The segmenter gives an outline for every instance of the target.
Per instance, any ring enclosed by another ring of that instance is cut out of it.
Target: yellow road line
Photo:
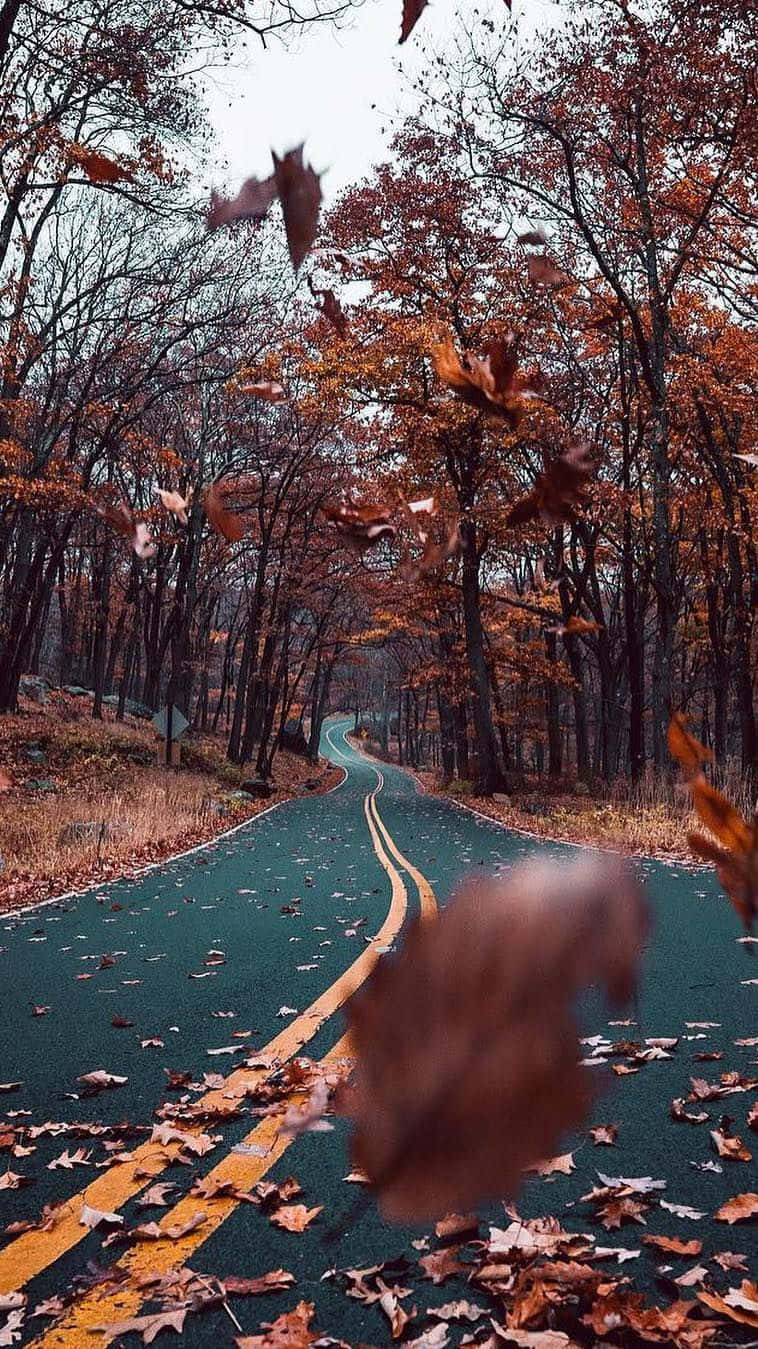
[[[376,823],[388,849],[399,863],[411,876],[418,890],[421,914],[425,920],[435,917],[438,910],[438,906],[434,890],[426,878],[399,850],[382,820],[373,797],[371,803]]]
[[[66,1201],[65,1211],[51,1231],[32,1231],[22,1234],[0,1251],[0,1294],[17,1290],[88,1235],[79,1218],[82,1203],[104,1211],[115,1211],[140,1191],[165,1169],[172,1150],[148,1141],[134,1150],[128,1162],[114,1166]],[[228,1104],[229,1095],[253,1087],[270,1075],[276,1066],[297,1052],[368,976],[380,954],[376,948],[389,945],[400,930],[407,911],[407,893],[402,880],[385,852],[369,809],[372,798],[379,789],[379,785],[364,801],[364,811],[375,851],[391,882],[391,903],[384,922],[372,941],[346,971],[298,1017],[264,1047],[256,1057],[270,1059],[272,1066],[261,1069],[240,1068],[229,1074],[222,1087],[208,1092],[198,1099],[198,1104],[210,1108]]]
[[[199,1213],[206,1215],[203,1224],[178,1239],[168,1238],[142,1242],[128,1249],[118,1263],[119,1269],[128,1271],[129,1281],[115,1287],[94,1289],[76,1302],[59,1322],[32,1342],[28,1349],[90,1349],[109,1340],[93,1340],[92,1331],[103,1325],[130,1318],[138,1314],[149,1292],[139,1286],[140,1277],[148,1275],[164,1275],[185,1264],[193,1252],[209,1238],[243,1202],[233,1196],[223,1196],[209,1200],[187,1194],[163,1216],[160,1226],[165,1229],[188,1222]],[[292,1136],[281,1132],[282,1115],[265,1117],[243,1140],[245,1144],[266,1151],[262,1156],[231,1151],[207,1174],[206,1181],[232,1182],[238,1191],[247,1194],[279,1159],[294,1140]],[[321,1061],[322,1068],[348,1055],[349,1049],[348,1037],[344,1036]]]

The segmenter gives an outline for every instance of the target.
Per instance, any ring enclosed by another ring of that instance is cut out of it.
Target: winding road
[[[315,1302],[318,1329],[348,1343],[390,1343],[387,1320],[377,1306],[348,1298],[338,1280],[321,1278],[329,1268],[376,1264],[402,1254],[415,1262],[422,1233],[384,1225],[373,1207],[340,1229],[358,1188],[344,1179],[349,1170],[345,1129],[283,1137],[276,1117],[242,1113],[219,1126],[216,1116],[231,1090],[267,1080],[276,1066],[301,1053],[315,1060],[338,1059],[348,1051],[339,1010],[414,913],[432,915],[468,870],[505,867],[545,845],[423,793],[408,773],[367,760],[345,738],[351,723],[337,718],[326,727],[321,750],[346,770],[343,782],[326,796],[285,802],[211,843],[133,878],[1,921],[0,974],[4,996],[0,1064],[0,1167],[15,1179],[0,1186],[0,1243],[0,1294],[26,1289],[29,1309],[78,1285],[79,1294],[55,1320],[27,1316],[19,1340],[54,1349],[100,1343],[93,1328],[143,1313],[150,1301],[144,1278],[187,1264],[205,1275],[251,1277],[282,1266],[297,1279],[291,1291],[235,1301],[234,1312],[246,1334],[303,1300]],[[618,1121],[618,1146],[595,1149],[585,1135],[567,1141],[577,1167],[571,1174],[528,1178],[519,1204],[526,1215],[553,1213],[597,1234],[578,1198],[604,1173],[665,1178],[667,1198],[705,1214],[699,1221],[656,1209],[648,1231],[702,1239],[708,1248],[755,1253],[756,1227],[725,1228],[710,1218],[727,1197],[757,1188],[754,1164],[714,1163],[708,1132],[726,1109],[749,1144],[744,1122],[754,1091],[706,1105],[713,1122],[697,1128],[670,1120],[670,1101],[687,1095],[692,1077],[715,1081],[723,1071],[757,1075],[758,1046],[734,1044],[758,1035],[758,964],[710,873],[644,861],[656,916],[636,1025],[610,1030],[606,1012],[590,1000],[583,1012],[589,1038],[681,1037],[675,1052],[614,1079],[598,1103],[594,1122]],[[166,1150],[149,1137],[158,1107],[182,1094],[167,1089],[171,1072],[205,1085],[190,1098],[207,1106],[214,1146],[189,1165],[166,1165]],[[307,1206],[325,1206],[317,1221],[298,1234],[277,1228],[243,1195],[264,1177],[279,1181],[294,1173]],[[83,1205],[124,1216],[127,1226],[152,1220],[187,1232],[178,1238],[103,1247],[103,1233],[80,1223]],[[235,1330],[222,1307],[186,1319],[184,1341],[230,1343]],[[466,1284],[452,1278],[443,1289],[413,1282],[418,1308],[472,1294]],[[126,1080],[90,1096],[77,1079],[97,1069]],[[187,1192],[196,1175],[231,1184],[207,1203]],[[118,1260],[127,1277],[116,1286],[94,1282],[92,1269]],[[146,1209],[137,1202],[158,1181],[171,1183],[165,1207]],[[602,1234],[608,1246],[638,1247],[643,1227]],[[646,1272],[635,1270],[636,1285],[653,1287],[656,1264],[647,1256]],[[44,1205],[62,1203],[52,1227],[37,1226]]]

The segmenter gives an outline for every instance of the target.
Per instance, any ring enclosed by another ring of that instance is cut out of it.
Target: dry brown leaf
[[[303,162],[303,144],[288,152],[281,160],[273,152],[274,176],[277,193],[281,204],[290,256],[296,272],[311,247],[316,235],[321,197],[319,176]]]
[[[527,1173],[535,1173],[544,1177],[558,1173],[567,1175],[576,1169],[572,1153],[567,1153],[549,1159],[526,1168]]]
[[[263,1335],[237,1337],[235,1342],[239,1349],[306,1349],[319,1338],[310,1328],[311,1322],[315,1313],[315,1304],[302,1301],[291,1311],[283,1314],[271,1323],[263,1322],[262,1327],[267,1333]]]
[[[152,558],[157,551],[148,527],[144,522],[138,522],[130,506],[124,502],[113,505],[94,502],[93,508],[111,527],[128,539],[136,555],[144,560]],[[76,976],[81,978],[86,976]]]
[[[320,311],[333,327],[340,338],[345,339],[348,334],[348,322],[337,297],[331,288],[318,288],[313,285],[312,279],[308,277],[308,285]]]
[[[327,503],[322,506],[323,513],[334,525],[341,536],[354,547],[361,551],[386,539],[394,538],[396,530],[392,522],[392,512],[390,508],[376,504],[358,505],[351,503]]]
[[[713,761],[712,751],[702,744],[686,727],[690,719],[685,713],[674,712],[668,725],[667,738],[669,753],[688,773],[699,773],[702,764]]]
[[[735,1322],[758,1329],[758,1289],[754,1283],[744,1279],[739,1290],[731,1288],[724,1297],[705,1291],[699,1291],[696,1296],[704,1304]]]
[[[509,341],[493,340],[486,345],[484,358],[465,350],[462,357],[457,354],[452,337],[448,336],[432,348],[431,353],[435,370],[439,379],[454,391],[461,400],[491,415],[503,418],[512,429],[517,426],[523,414],[523,398],[535,395],[535,382],[517,377],[518,340],[512,335]]]
[[[731,1270],[747,1272],[746,1255],[741,1253],[736,1253],[725,1251],[714,1254],[713,1259],[722,1269],[726,1271]]]
[[[544,285],[550,288],[559,288],[569,284],[571,279],[565,272],[558,268],[549,260],[545,254],[530,254],[527,259],[528,276],[531,283]]]
[[[231,542],[238,542],[245,536],[245,526],[241,519],[226,508],[223,497],[224,487],[224,480],[216,480],[208,486],[204,494],[203,503],[206,515],[216,533]]]
[[[550,1153],[563,1132],[582,1121],[591,1095],[590,1075],[580,1064],[573,1005],[577,992],[589,984],[603,984],[616,1002],[627,998],[634,988],[639,953],[648,922],[642,893],[631,872],[616,860],[586,857],[572,863],[530,863],[513,870],[507,879],[466,883],[433,924],[416,922],[395,959],[381,962],[348,1006],[349,1031],[356,1051],[357,1083],[341,1104],[355,1123],[354,1159],[374,1179],[384,1213],[395,1218],[426,1218],[516,1190],[524,1169]]]
[[[400,46],[406,41],[427,4],[428,0],[403,0],[403,5],[401,31],[399,42]]]
[[[526,523],[538,517],[550,525],[573,519],[576,507],[581,504],[584,491],[593,469],[589,446],[579,442],[556,459],[546,464],[542,473],[537,476],[533,490],[515,503],[506,516],[507,525],[513,526]]]
[[[234,1276],[225,1276],[222,1281],[225,1290],[227,1294],[243,1296],[254,1296],[263,1295],[284,1290],[295,1283],[294,1275],[280,1268],[268,1272],[261,1276],[249,1278]]]
[[[740,1138],[726,1133],[722,1127],[711,1131],[710,1136],[718,1156],[735,1162],[751,1162],[752,1154],[744,1145]]]
[[[686,1257],[694,1257],[700,1255],[702,1251],[702,1242],[697,1239],[686,1241],[676,1238],[671,1238],[651,1234],[642,1237],[643,1244],[648,1245],[668,1254]]]
[[[142,1334],[143,1343],[150,1344],[162,1330],[173,1330],[181,1334],[188,1308],[181,1308],[162,1311],[140,1317],[136,1317],[95,1327],[93,1329],[101,1331],[111,1340],[131,1332]]]
[[[598,1209],[598,1215],[605,1230],[612,1230],[620,1228],[625,1222],[634,1222],[646,1225],[645,1215],[648,1211],[649,1206],[627,1196],[611,1199]]]
[[[540,226],[536,229],[527,231],[517,236],[517,243],[524,246],[545,246],[547,243],[547,237]]]
[[[435,1224],[435,1236],[441,1240],[449,1240],[465,1235],[472,1236],[477,1234],[479,1229],[479,1217],[475,1214],[464,1214],[451,1213],[446,1215]]]
[[[389,1321],[392,1340],[400,1339],[409,1322],[415,1314],[415,1309],[409,1313],[404,1310],[397,1295],[392,1291],[384,1286],[381,1280],[377,1281],[382,1290],[379,1297],[378,1302],[380,1308]]]
[[[278,1208],[271,1214],[270,1219],[272,1223],[293,1233],[300,1233],[323,1211],[323,1204],[309,1209],[305,1205],[299,1204],[297,1205],[285,1205]]]
[[[230,224],[242,220],[262,221],[276,196],[276,184],[273,174],[262,182],[253,176],[245,182],[235,198],[225,199],[213,191],[211,198],[211,203],[206,217],[207,229],[212,230],[224,224]]]
[[[162,489],[156,486],[154,490],[164,508],[176,517],[180,524],[186,526],[188,522],[187,512],[191,505],[194,490],[190,486],[184,498],[178,491]]]
[[[563,637],[602,631],[604,626],[592,620],[585,619],[575,615],[567,619],[565,623],[556,625],[545,630]]]
[[[279,381],[262,379],[254,382],[248,382],[239,386],[239,392],[244,395],[259,398],[272,403],[277,404],[287,401],[287,391]]]
[[[758,1193],[747,1192],[732,1197],[721,1206],[714,1215],[717,1220],[733,1224],[737,1222],[747,1221],[758,1215]]]
[[[424,1277],[432,1280],[435,1285],[439,1285],[448,1278],[460,1273],[466,1273],[466,1266],[457,1260],[459,1246],[451,1246],[428,1254],[418,1259],[418,1263],[424,1271]]]
[[[593,1126],[588,1131],[593,1143],[597,1146],[604,1145],[615,1145],[618,1134],[618,1125],[613,1124]]]

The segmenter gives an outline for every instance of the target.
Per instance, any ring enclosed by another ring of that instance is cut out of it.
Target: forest
[[[328,709],[348,708],[381,750],[473,784],[479,795],[517,791],[526,779],[634,785],[670,774],[666,730],[672,711],[685,708],[702,740],[748,784],[758,768],[754,667],[758,562],[751,528],[756,505],[756,34],[749,6],[665,0],[635,12],[622,0],[568,6],[561,23],[517,47],[509,27],[465,15],[444,61],[436,57],[433,10],[417,28],[430,51],[410,115],[396,125],[390,156],[318,214],[318,176],[308,169],[313,220],[283,223],[272,196],[235,207],[198,189],[211,134],[186,58],[235,48],[245,17],[234,1],[73,0],[65,9],[6,0],[0,12],[3,200],[0,235],[4,303],[0,467],[0,711],[11,712],[28,677],[91,690],[93,719],[109,696],[118,708],[176,706],[195,728],[223,734],[227,759],[267,774],[287,722],[305,725],[313,753]],[[304,17],[275,4],[283,39]],[[308,15],[313,23],[340,23],[349,4]]]

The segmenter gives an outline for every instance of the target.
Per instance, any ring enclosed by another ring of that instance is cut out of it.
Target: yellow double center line
[[[417,888],[422,918],[431,919],[438,905],[427,879],[400,853],[379,815],[375,799],[384,782],[379,770],[377,787],[364,800],[364,813],[375,852],[391,883],[391,903],[384,923],[359,958],[295,1020],[257,1055],[271,1064],[265,1068],[235,1070],[225,1080],[224,1086],[204,1094],[197,1102],[207,1108],[222,1106],[266,1079],[277,1067],[301,1048],[369,975],[385,946],[390,945],[399,932],[407,912],[407,894],[403,880],[384,846],[411,876]],[[206,1214],[203,1224],[179,1239],[156,1240],[130,1248],[118,1264],[131,1275],[129,1283],[107,1293],[95,1290],[76,1302],[64,1317],[33,1343],[41,1349],[59,1349],[92,1343],[89,1334],[94,1327],[137,1314],[144,1296],[137,1284],[140,1274],[166,1272],[182,1264],[235,1210],[240,1201],[229,1195],[209,1200],[187,1195],[163,1216],[160,1226],[165,1229],[181,1225],[200,1211]],[[128,1161],[103,1174],[66,1203],[64,1212],[50,1232],[33,1231],[19,1237],[0,1252],[0,1293],[17,1290],[82,1240],[88,1231],[78,1223],[82,1204],[112,1212],[138,1193],[171,1162],[165,1147],[147,1142],[135,1150]],[[231,1182],[236,1190],[245,1194],[279,1159],[294,1139],[281,1133],[279,1117],[266,1117],[242,1141],[246,1151],[231,1151],[209,1172],[208,1181]],[[320,1063],[325,1068],[350,1054],[347,1036],[342,1038]]]

